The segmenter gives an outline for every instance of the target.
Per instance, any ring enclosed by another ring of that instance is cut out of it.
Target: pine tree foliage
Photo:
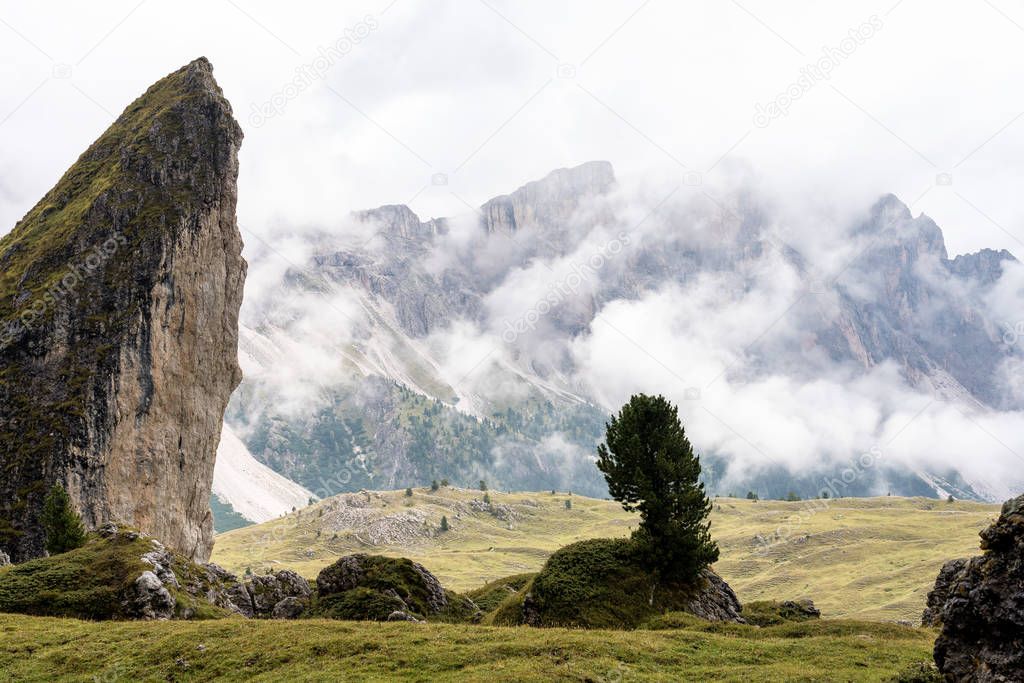
[[[606,424],[606,441],[598,447],[598,467],[605,476],[612,497],[621,503],[625,510],[640,512],[640,525],[633,535],[653,569],[665,576],[685,580],[695,578],[701,570],[718,559],[719,551],[710,534],[709,516],[712,506],[699,479],[701,471],[699,457],[694,451],[679,420],[677,408],[663,397],[637,394]]]

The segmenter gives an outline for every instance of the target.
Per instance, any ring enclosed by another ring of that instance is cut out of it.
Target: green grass
[[[228,620],[196,622],[88,622],[66,619],[0,615],[0,680],[32,681],[326,681],[669,681],[881,681],[930,658],[935,631],[890,625],[836,620],[760,628],[721,624],[653,631],[618,631],[512,628],[441,624],[380,623],[301,620],[296,622]]]
[[[112,542],[92,537],[85,546],[67,553],[29,561],[0,569],[0,611],[55,616],[77,616],[94,619],[117,618],[121,616],[120,598],[135,578],[148,568],[139,558],[153,548],[147,540],[126,541],[122,539]]]
[[[918,619],[940,566],[949,559],[978,553],[978,533],[998,515],[998,505],[916,498],[881,497],[794,502],[715,498],[711,532],[723,551],[714,568],[733,587],[742,602],[810,597],[826,618],[843,617],[889,621]],[[418,509],[425,513],[428,529],[411,540],[392,544],[372,544],[362,528],[331,528],[318,513],[336,499],[325,500],[284,518],[217,535],[212,560],[237,573],[251,568],[293,568],[312,580],[319,570],[342,555],[358,552],[408,557],[426,566],[448,588],[464,592],[509,575],[537,572],[554,550],[583,539],[625,537],[637,523],[636,517],[625,512],[614,502],[572,495],[573,509],[564,508],[565,492],[488,492],[494,504],[510,505],[517,516],[511,524],[488,513],[470,511],[467,502],[483,495],[478,491],[445,487],[437,492],[417,487],[411,500],[402,490],[371,493],[368,505],[378,518]],[[436,533],[442,515],[447,515],[452,529],[446,533]],[[767,547],[755,540],[758,536],[769,539]]]
[[[72,551],[0,568],[0,611],[45,616],[62,616],[101,620],[125,618],[124,601],[138,576],[153,567],[140,559],[144,554],[155,549],[150,539],[139,537],[132,539],[123,532],[109,538],[90,535],[85,545]],[[169,591],[174,599],[176,613],[192,612],[194,619],[221,618],[227,615],[227,611],[190,595],[185,591],[170,587]],[[173,554],[172,568],[182,585],[200,586],[203,592],[211,587],[205,570],[182,556]]]

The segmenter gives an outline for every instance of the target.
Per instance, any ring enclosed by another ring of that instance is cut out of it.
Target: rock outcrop
[[[945,565],[929,598],[929,607],[945,593],[946,597],[940,611],[942,629],[935,645],[934,656],[938,668],[948,680],[963,681],[999,682],[1024,680],[1024,495],[1005,502],[998,520],[981,533],[983,555]]]
[[[968,563],[968,559],[960,558],[945,562],[937,577],[933,589],[928,593],[926,607],[922,614],[922,626],[940,627],[942,623],[942,610],[949,597],[951,588]]]
[[[434,575],[421,565],[408,559],[362,554],[356,554],[343,557],[321,571],[317,578],[317,599],[312,614],[323,617],[351,620],[400,621],[422,621],[442,615],[449,621],[478,622],[484,615],[470,598],[446,590]]]
[[[111,521],[138,527],[194,560],[206,560],[212,545],[212,523],[208,500],[225,405],[242,376],[237,363],[238,314],[246,269],[236,217],[237,152],[243,135],[204,57],[159,80],[128,108],[0,243],[0,468],[0,547],[16,562],[44,554],[38,518],[44,495],[54,482],[62,482],[89,528]]]
[[[359,588],[369,588],[399,599],[413,611],[424,616],[441,612],[449,605],[445,590],[435,576],[418,563],[404,558],[391,558],[361,554],[356,554],[343,557],[320,572],[316,580],[318,593],[322,596],[342,593]]]

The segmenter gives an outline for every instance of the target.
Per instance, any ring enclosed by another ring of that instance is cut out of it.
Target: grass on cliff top
[[[935,631],[861,622],[825,621],[764,628],[689,623],[670,630],[623,632],[491,627],[438,624],[343,622],[318,620],[282,621],[126,622],[96,623],[65,619],[0,615],[0,680],[35,681],[341,681],[652,681],[883,681],[930,657]]]
[[[846,617],[879,620],[918,620],[939,568],[947,559],[978,554],[978,533],[998,515],[998,505],[916,498],[881,497],[792,502],[716,498],[711,529],[723,552],[714,569],[730,583],[742,601],[811,597],[826,618]],[[559,548],[586,538],[627,536],[637,522],[636,516],[625,513],[617,503],[572,495],[572,510],[565,509],[566,493],[534,492],[503,493],[488,491],[493,504],[510,505],[517,515],[511,524],[484,512],[467,511],[467,502],[483,495],[480,491],[443,487],[438,493],[417,487],[410,499],[400,490],[370,495],[370,507],[382,517],[419,509],[425,513],[429,532],[407,542],[372,544],[362,528],[329,528],[318,513],[333,498],[283,518],[217,535],[212,560],[237,573],[264,568],[291,568],[312,579],[319,570],[342,555],[358,552],[409,557],[435,573],[446,587],[463,592],[509,575],[539,571],[549,555]],[[444,514],[452,527],[447,533],[434,533]],[[768,541],[768,547],[754,539],[758,536]]]

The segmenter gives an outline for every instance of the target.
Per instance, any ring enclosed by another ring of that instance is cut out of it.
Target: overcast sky
[[[741,172],[790,202],[815,202],[846,211],[889,191],[940,223],[952,254],[988,246],[1024,253],[1024,218],[1020,166],[1024,150],[1024,5],[1006,0],[937,3],[918,0],[852,3],[632,0],[621,2],[516,3],[492,0],[295,3],[214,0],[183,2],[24,3],[0,1],[0,233],[9,230],[89,144],[149,84],[199,55],[208,56],[245,132],[240,183],[240,220],[245,230],[267,235],[277,226],[330,225],[350,210],[390,203],[408,203],[422,216],[455,214],[555,169],[593,159],[610,159],[620,175],[712,185],[724,175]],[[298,91],[288,87],[297,77],[309,85]]]

